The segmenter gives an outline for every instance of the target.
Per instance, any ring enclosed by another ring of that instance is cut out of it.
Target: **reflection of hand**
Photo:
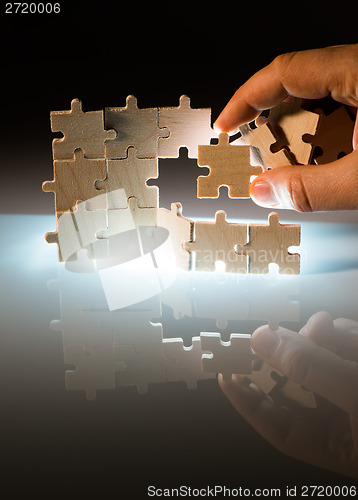
[[[335,100],[357,109],[358,105],[358,44],[290,53],[279,56],[269,65],[258,72],[239,88],[221,113],[214,125],[215,129],[219,132],[235,133],[239,126],[254,119],[265,109],[272,108],[289,96],[311,99],[315,99],[330,96]],[[329,164],[317,166],[298,166],[279,167],[260,174],[251,185],[251,195],[256,203],[263,206],[282,208],[289,208],[304,212],[316,210],[358,209],[358,150],[345,157]],[[353,146],[355,150],[358,146],[358,122],[357,120],[353,136]]]
[[[253,334],[251,344],[256,354],[290,379],[298,383],[334,404],[330,404],[325,401],[315,409],[292,410],[275,405],[271,399],[243,375],[237,375],[229,382],[225,382],[219,377],[220,386],[237,411],[266,439],[280,451],[297,459],[346,475],[358,478],[358,323],[347,319],[340,319],[333,321],[328,313],[321,312],[313,315],[299,333],[282,328],[272,332],[267,326],[259,327]]]

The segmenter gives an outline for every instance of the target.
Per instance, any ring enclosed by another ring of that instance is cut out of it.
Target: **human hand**
[[[276,405],[269,396],[263,392],[244,375],[235,375],[230,382],[224,382],[219,375],[219,385],[234,407],[261,435],[280,451],[299,460],[349,476],[358,478],[358,322],[346,319],[333,320],[328,313],[321,312],[312,316],[299,333],[282,328],[272,332],[267,326],[259,327],[252,335],[251,345],[258,356],[289,378],[324,398],[316,409],[290,409]]]
[[[259,71],[237,90],[216,121],[214,127],[217,132],[237,133],[239,126],[257,118],[263,110],[276,106],[287,97],[292,96],[307,99],[316,99],[328,96],[337,101],[358,109],[358,44],[354,44],[284,54],[279,56],[269,65]],[[327,210],[358,209],[358,119],[357,117],[352,140],[354,152],[340,159],[326,165],[303,166],[299,165],[279,167],[264,172],[257,177],[251,185],[251,196],[258,205],[277,208],[288,208],[303,212]]]

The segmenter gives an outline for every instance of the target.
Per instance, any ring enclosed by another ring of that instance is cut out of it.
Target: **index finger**
[[[345,104],[357,106],[358,100],[357,91],[351,92],[356,86],[351,85],[357,76],[352,63],[358,61],[358,45],[340,46],[289,53],[278,56],[273,62],[259,71],[237,90],[216,121],[214,125],[216,132],[237,133],[239,125],[252,121],[265,109],[269,109],[277,105],[288,96],[310,99],[318,99],[331,94],[334,99]]]

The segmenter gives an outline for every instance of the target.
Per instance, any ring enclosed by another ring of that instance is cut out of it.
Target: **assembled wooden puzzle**
[[[155,302],[137,310],[107,303],[92,305],[97,299],[80,298],[82,282],[88,280],[87,292],[93,288],[96,297],[95,275],[83,276],[60,269],[60,285],[62,320],[52,321],[52,329],[62,331],[65,362],[75,365],[76,369],[65,372],[67,389],[84,389],[88,398],[93,400],[97,390],[132,385],[145,394],[149,383],[185,381],[189,388],[195,388],[198,380],[212,378],[219,372],[229,381],[233,373],[245,373],[268,394],[278,385],[282,395],[304,406],[315,406],[313,394],[290,382],[266,364],[253,368],[255,356],[250,347],[250,334],[231,333],[229,341],[224,342],[220,333],[200,331],[200,336],[192,336],[190,347],[183,345],[183,338],[163,338],[162,324],[153,324],[150,319],[161,316],[161,301],[170,305],[175,316],[182,313],[190,316],[215,318],[219,329],[230,319],[266,320],[274,330],[282,320],[298,321],[297,304],[288,299],[296,290],[275,290],[279,297],[270,302],[271,291],[260,285],[260,291],[255,290],[255,299],[244,306],[237,301],[237,283],[230,291],[224,307],[219,297],[208,297],[199,280],[193,289],[189,284],[190,271],[209,272],[213,277],[217,262],[224,263],[226,276],[267,274],[272,263],[277,265],[281,274],[297,275],[300,271],[300,256],[288,249],[300,246],[300,224],[280,224],[277,212],[270,213],[267,223],[229,221],[224,211],[218,211],[214,220],[192,220],[184,216],[180,202],[173,202],[170,210],[160,207],[159,187],[147,185],[147,181],[159,177],[159,158],[178,158],[180,147],[187,147],[189,158],[197,159],[198,167],[209,167],[209,175],[199,175],[197,182],[197,198],[218,198],[221,186],[227,186],[230,198],[249,198],[252,178],[264,170],[291,164],[308,164],[313,161],[314,148],[319,147],[321,153],[314,162],[331,161],[350,151],[350,145],[332,132],[337,122],[340,130],[352,131],[352,123],[344,108],[326,116],[322,111],[306,111],[298,98],[272,109],[267,117],[240,127],[241,136],[233,141],[223,132],[218,138],[211,125],[211,109],[192,108],[188,96],[181,96],[177,107],[139,108],[135,96],[128,96],[124,107],[111,107],[98,111],[83,111],[81,100],[73,99],[70,110],[50,112],[52,132],[61,132],[64,137],[53,139],[53,158],[54,180],[43,182],[43,190],[55,194],[56,231],[45,234],[47,242],[58,244],[59,261],[71,264],[84,250],[104,274],[109,267],[110,275],[119,252],[123,252],[122,234],[164,228],[168,233],[168,242],[152,253],[157,267],[168,261],[187,277],[177,279],[173,298],[170,286],[163,286],[164,274],[159,278],[157,291],[151,295]],[[143,254],[134,243],[130,243],[124,253],[136,263]],[[187,298],[195,290],[194,306]],[[257,302],[268,306],[258,312]]]

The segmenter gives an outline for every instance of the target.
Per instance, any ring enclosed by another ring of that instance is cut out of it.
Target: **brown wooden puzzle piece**
[[[300,226],[291,224],[280,224],[278,213],[272,212],[269,216],[267,225],[249,223],[248,228],[248,243],[245,245],[237,245],[236,250],[239,255],[247,255],[249,260],[249,273],[269,273],[269,263],[274,263],[278,264],[280,274],[299,274],[300,268],[300,258],[299,254],[290,254],[287,247],[300,245]]]
[[[295,163],[307,165],[311,162],[312,157],[313,147],[311,143],[312,137],[316,134],[320,118],[320,114],[306,110],[301,107],[302,100],[297,98],[292,98],[291,102],[284,101],[270,110],[268,121],[272,128],[278,136],[278,141],[275,147],[282,148],[287,147]]]
[[[104,123],[103,110],[84,112],[82,110],[82,102],[78,99],[71,100],[71,110],[63,111],[52,111],[50,115],[51,123],[51,128],[53,132],[60,132],[64,134],[64,138],[55,138],[53,141],[53,159],[58,160],[71,159],[76,148],[80,148],[84,151],[85,157],[93,159],[105,157],[105,143],[109,140],[113,140],[116,136],[115,130],[104,130]]]
[[[250,165],[250,147],[242,145],[229,145],[229,136],[225,133],[221,133],[219,137],[219,141],[217,145],[200,145],[198,148],[198,165],[210,167],[210,171],[208,176],[198,176],[198,198],[217,198],[219,195],[219,187],[223,185],[228,186],[229,194],[230,198],[250,198],[250,176],[257,175],[262,172],[261,167],[254,167]]]
[[[101,179],[105,179],[106,175],[106,159],[89,159],[84,156],[84,151],[80,149],[76,149],[71,160],[54,160],[54,180],[50,181],[45,181],[42,186],[43,192],[55,192],[55,205],[56,213],[62,213],[68,211],[74,211],[78,201],[82,201],[91,200],[89,209],[105,209],[105,198],[100,195],[105,192],[95,188],[95,181]]]
[[[184,248],[189,252],[195,252],[195,270],[200,271],[214,271],[216,261],[222,261],[225,263],[227,272],[247,273],[247,260],[245,255],[238,255],[235,251],[235,247],[238,243],[244,245],[247,241],[247,225],[242,223],[231,223],[226,220],[226,213],[223,211],[218,211],[215,217],[215,221],[198,221],[194,222],[194,234],[192,240],[185,243]]]
[[[354,124],[345,107],[342,106],[326,116],[322,111],[318,130],[312,142],[315,147],[319,146],[321,153],[314,158],[316,164],[323,164],[335,161],[341,156],[348,154],[353,151],[352,140]]]
[[[108,209],[120,209],[128,207],[128,198],[133,197],[137,198],[139,207],[159,207],[159,191],[157,186],[148,186],[146,183],[148,179],[158,177],[158,158],[149,158],[141,159],[136,157],[136,151],[134,147],[129,147],[127,153],[127,157],[122,159],[107,160],[107,176],[105,180],[96,181],[95,185],[97,189],[105,189],[107,193],[107,197]]]

